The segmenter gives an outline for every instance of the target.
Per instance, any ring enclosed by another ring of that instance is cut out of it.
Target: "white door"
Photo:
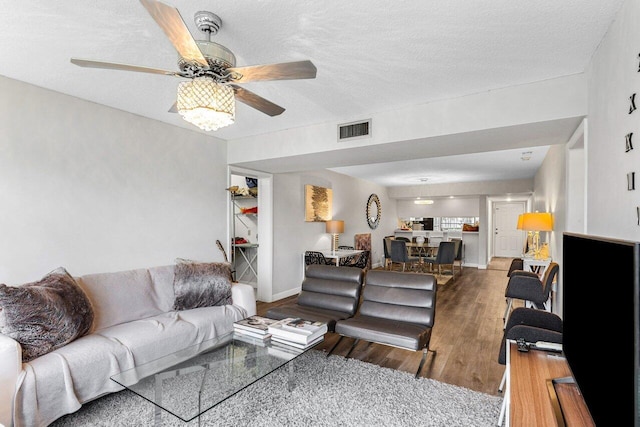
[[[525,202],[496,202],[494,205],[494,211],[493,215],[494,221],[494,256],[499,257],[520,257],[523,252],[524,241],[525,235],[523,231],[517,229],[517,224],[518,216],[525,212]]]

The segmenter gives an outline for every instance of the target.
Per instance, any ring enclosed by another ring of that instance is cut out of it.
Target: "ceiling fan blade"
[[[232,80],[236,83],[241,83],[257,81],[282,80],[293,79],[311,79],[316,77],[317,69],[311,61],[305,59],[305,61],[260,65],[241,67],[236,67],[228,68],[227,71],[232,72]]]
[[[181,57],[187,60],[194,61],[205,67],[209,66],[206,60],[185,24],[178,10],[157,0],[140,0],[143,5],[147,10],[156,22],[163,30]]]
[[[83,67],[107,69],[130,71],[166,75],[172,75],[177,76],[177,73],[173,71],[164,70],[147,67],[116,63],[88,60],[73,58],[69,61],[74,64]]]
[[[178,113],[177,105],[177,101],[173,103],[173,104],[168,111],[168,112],[173,113]]]
[[[237,100],[270,116],[276,116],[284,112],[285,109],[265,99],[254,93],[236,85],[229,85],[234,88],[235,94]]]

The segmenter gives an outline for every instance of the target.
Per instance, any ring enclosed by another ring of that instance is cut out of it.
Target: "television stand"
[[[506,426],[539,426],[543,427],[554,426],[562,427],[587,426],[596,426],[591,418],[585,403],[574,382],[568,365],[564,357],[556,353],[530,349],[527,353],[518,351],[516,341],[508,340],[509,350],[507,354],[507,381],[505,396],[507,400],[506,413]]]

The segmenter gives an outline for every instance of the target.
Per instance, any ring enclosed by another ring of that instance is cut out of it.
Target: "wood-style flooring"
[[[487,269],[466,268],[452,280],[443,285],[438,285],[436,301],[436,313],[430,348],[437,352],[435,357],[430,353],[420,375],[443,382],[460,386],[473,390],[499,396],[498,389],[505,367],[497,362],[499,348],[503,332],[503,316],[506,305],[504,293],[508,279],[506,274],[512,258],[493,258]],[[361,342],[352,352],[350,357],[381,366],[415,373],[423,352],[414,352],[376,344]],[[264,315],[269,308],[291,301],[295,296],[271,303],[257,302],[257,315]],[[327,333],[325,341],[316,348],[323,351],[329,351],[340,337],[333,333]],[[345,356],[354,341],[345,337],[332,354]]]

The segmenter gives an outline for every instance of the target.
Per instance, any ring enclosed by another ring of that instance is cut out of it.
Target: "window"
[[[453,230],[457,230],[461,231],[464,223],[473,224],[480,220],[478,217],[442,217],[438,218],[434,218],[434,229],[438,229],[442,231]]]

